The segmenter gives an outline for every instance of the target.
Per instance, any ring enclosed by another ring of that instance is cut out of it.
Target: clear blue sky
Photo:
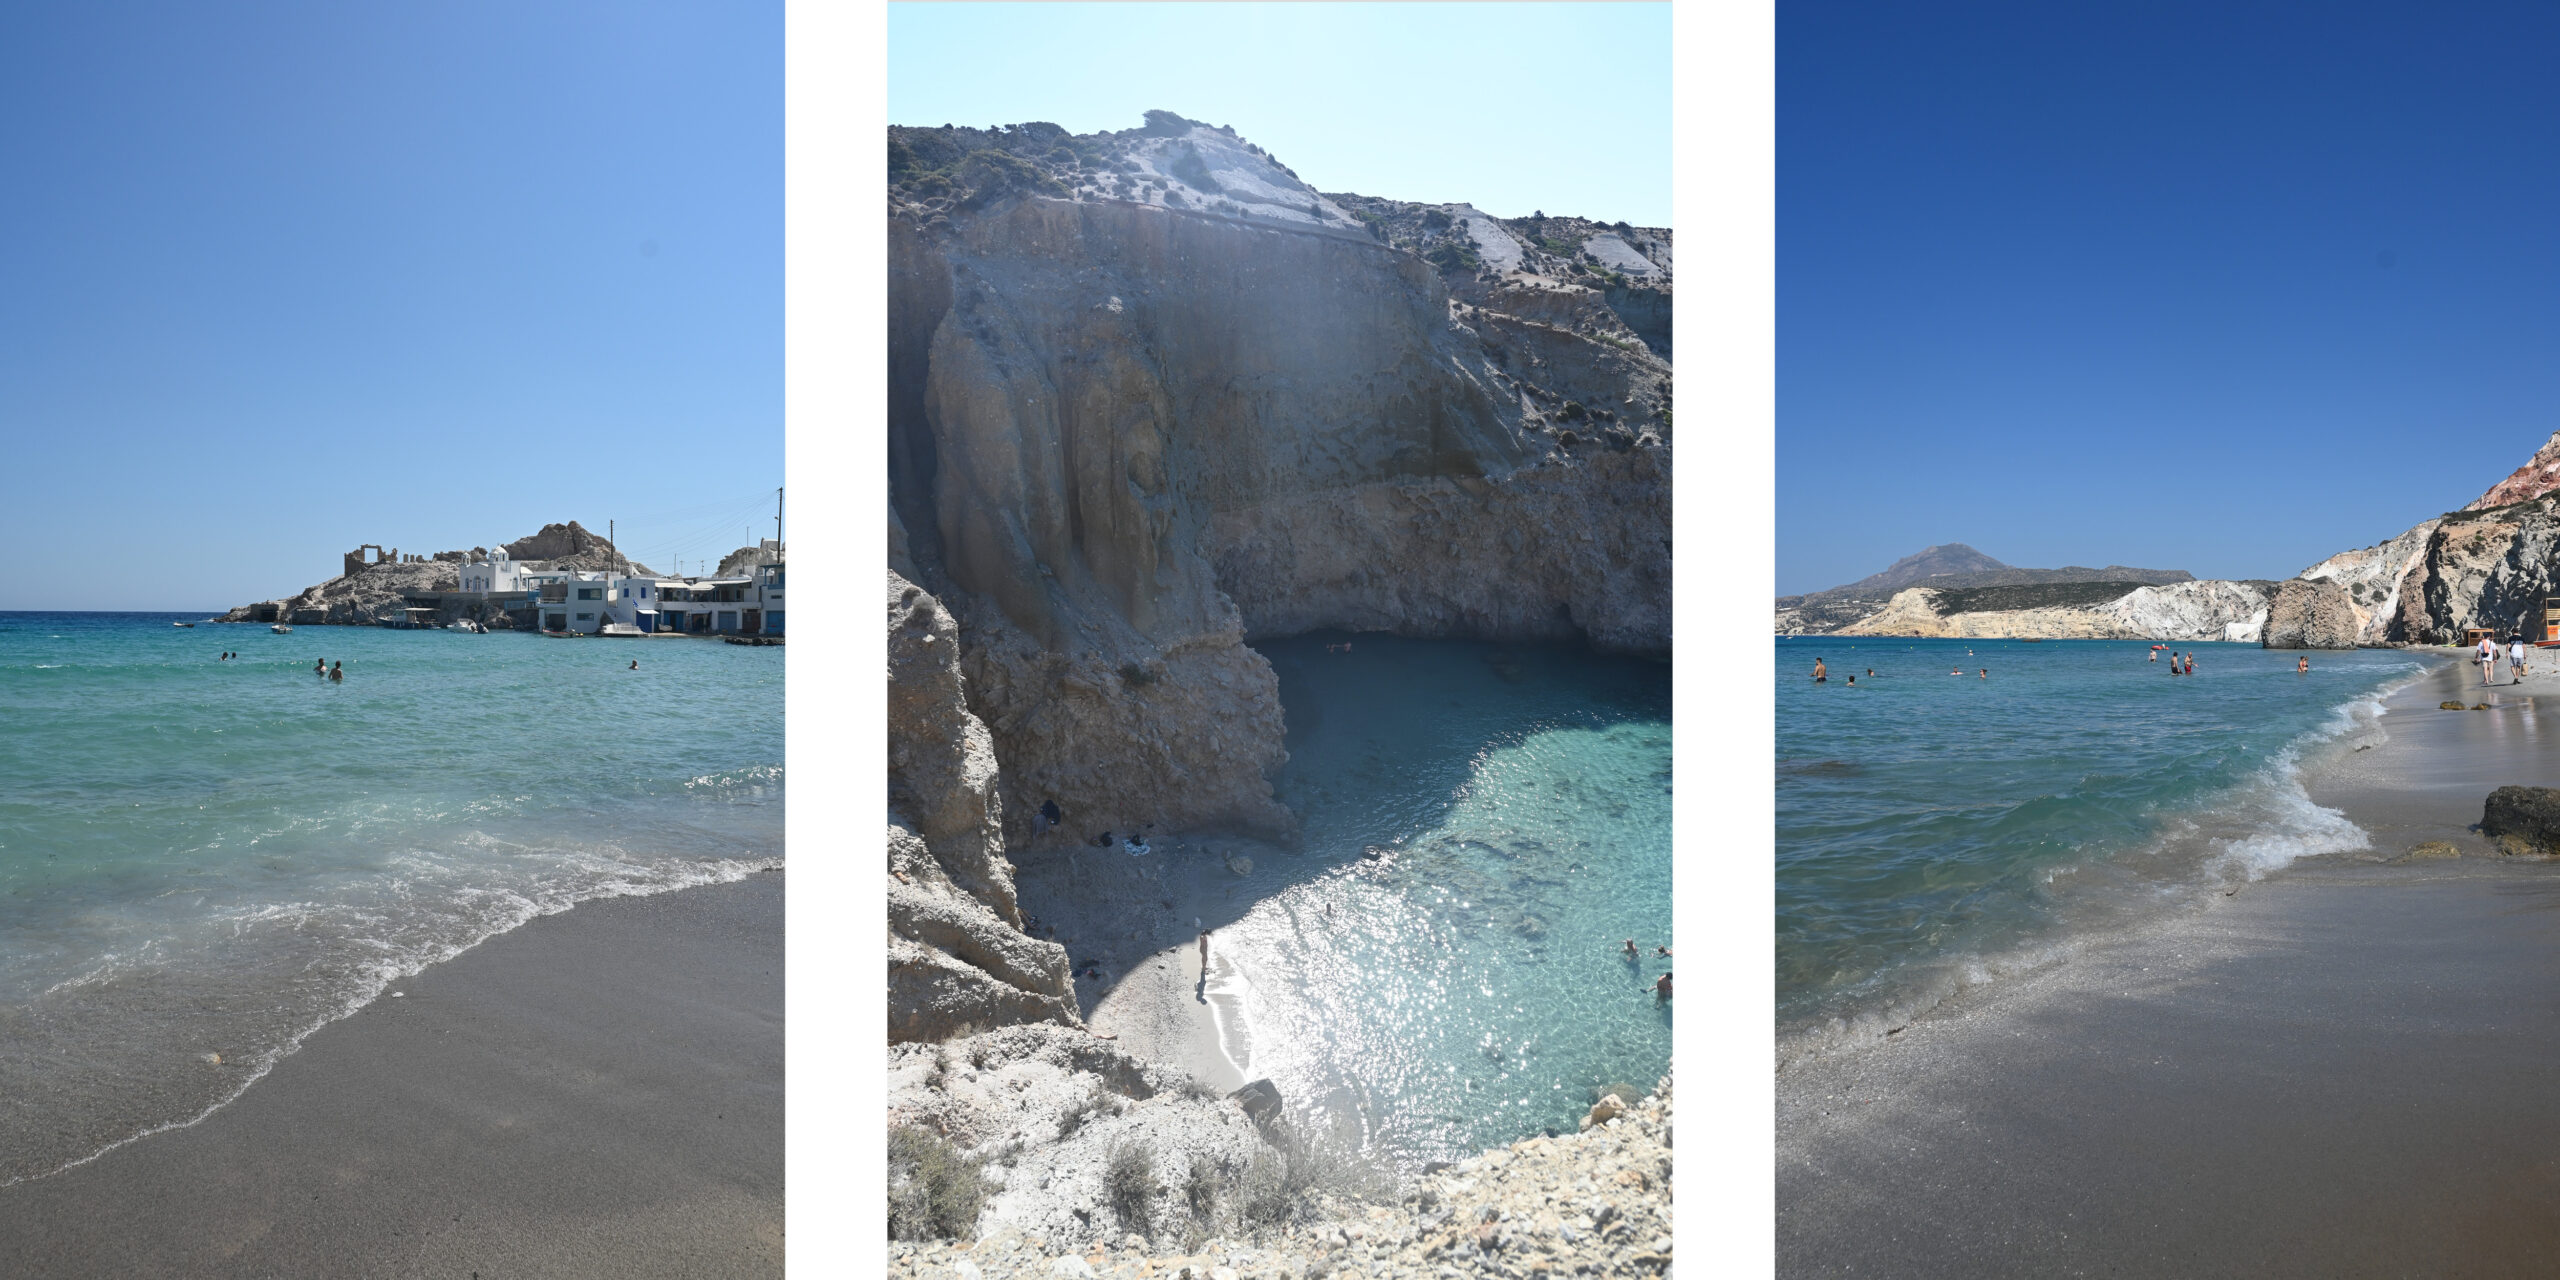
[[[1145,109],[1160,108],[1233,129],[1267,149],[1319,189],[1428,202],[1466,201],[1498,217],[1538,212],[1671,226],[1670,5],[1661,3],[1190,3],[1121,4],[891,3],[889,7],[889,120],[894,124],[988,126],[1037,120],[1085,133],[1139,127]]]
[[[213,608],[293,592],[336,573],[340,552],[366,541],[424,552],[520,537],[548,520],[619,521],[623,548],[653,564],[735,548],[751,522],[770,537],[771,492],[782,476],[782,15],[779,3],[252,3],[16,4],[0,13],[0,442],[0,540],[14,569],[0,576],[0,608]]]
[[[2520,464],[2560,423],[2560,7],[2519,5],[2151,4],[1964,3],[1921,5],[1781,4],[1778,9],[1778,589],[1788,593],[1844,584],[1930,543],[1960,541],[2019,566],[2123,563],[2221,577],[2288,577],[2328,554],[2376,542],[2468,501]]]

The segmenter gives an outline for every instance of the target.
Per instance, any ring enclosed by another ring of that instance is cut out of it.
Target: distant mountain
[[[2115,565],[2098,568],[2067,566],[2057,569],[2014,568],[1964,544],[1944,544],[1923,549],[1860,581],[1811,594],[1777,598],[1777,629],[1782,632],[1824,633],[1852,624],[1880,609],[1895,593],[1915,585],[1943,589],[2041,586],[2059,584],[2118,584],[2119,589],[2193,581],[2193,574],[2183,570],[2154,570]]]
[[[1885,570],[1853,583],[1831,589],[1817,595],[1878,594],[1886,598],[1899,589],[1942,575],[1967,574],[2004,570],[2009,566],[1965,544],[1933,545],[1896,561]]]

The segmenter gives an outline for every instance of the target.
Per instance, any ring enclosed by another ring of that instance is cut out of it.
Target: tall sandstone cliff
[[[1609,303],[1633,288],[1625,271],[1561,259],[1466,206],[1427,207],[1322,195],[1233,133],[1163,116],[1144,130],[1072,138],[1053,128],[895,131],[890,248],[892,567],[945,602],[956,619],[969,706],[993,737],[1007,844],[1034,847],[1034,813],[1053,800],[1068,816],[1061,840],[1103,830],[1222,828],[1285,838],[1295,818],[1273,800],[1269,778],[1287,759],[1274,673],[1249,642],[1328,628],[1424,636],[1587,641],[1612,651],[1669,651],[1669,364]],[[1667,298],[1669,267],[1648,265],[1644,288]],[[1601,249],[1643,262],[1615,232]]]

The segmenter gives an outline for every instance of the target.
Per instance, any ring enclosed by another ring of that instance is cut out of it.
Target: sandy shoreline
[[[2560,1186],[2560,1092],[2549,1088],[2560,1042],[2560,862],[2500,858],[2469,826],[2501,783],[2560,785],[2560,701],[2560,677],[2481,691],[2477,671],[2449,665],[2393,695],[2382,723],[2389,739],[2364,752],[2348,748],[2306,772],[2306,789],[2371,833],[2372,851],[2306,860],[2250,888],[1950,1006],[1873,1049],[1792,1065],[1776,1078],[1780,1271],[1786,1275],[2526,1275],[2560,1270],[2560,1222],[2546,1210]],[[2461,859],[2407,861],[2406,850],[2425,839],[2455,843]],[[2439,712],[2437,701],[2497,702],[2493,711]]]
[[[0,1190],[0,1274],[55,1276],[347,1275],[768,1276],[782,1272],[782,874],[643,897],[598,900],[527,924],[398,984],[400,992],[316,1032],[245,1094],[196,1125],[138,1141],[58,1174]]]

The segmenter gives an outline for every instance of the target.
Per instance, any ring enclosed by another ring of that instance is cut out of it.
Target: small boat
[[[176,628],[193,628],[196,624],[189,622],[173,622],[171,625]]]
[[[292,632],[293,628],[283,623],[276,623],[271,625],[270,629],[272,633],[279,634],[288,634]]]

